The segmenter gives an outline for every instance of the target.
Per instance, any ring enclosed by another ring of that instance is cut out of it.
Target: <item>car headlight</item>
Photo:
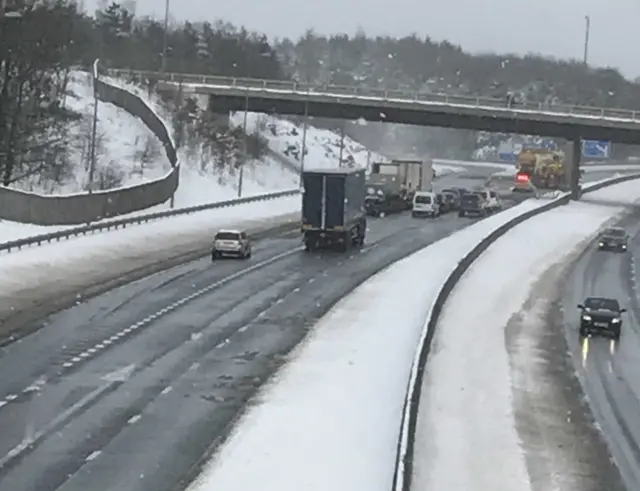
[[[592,320],[591,316],[587,315],[583,315],[581,320],[590,321]]]
[[[614,323],[618,323],[622,320],[619,318],[615,318],[610,322]]]
[[[599,246],[602,247],[604,246],[604,243],[603,242],[599,242]]]

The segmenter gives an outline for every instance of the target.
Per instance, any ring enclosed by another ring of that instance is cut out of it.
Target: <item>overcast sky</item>
[[[355,32],[361,26],[368,34],[400,36],[416,33],[462,45],[466,51],[533,52],[564,58],[582,58],[585,33],[585,14],[591,17],[591,31],[589,47],[589,62],[597,65],[618,67],[627,77],[640,76],[640,28],[640,0],[485,0],[233,0],[171,0],[171,17],[178,20],[200,21],[221,19],[266,33],[270,37],[297,37],[310,27],[321,33]],[[164,18],[165,0],[136,0],[136,14]],[[89,9],[101,0],[85,0],[85,4]]]

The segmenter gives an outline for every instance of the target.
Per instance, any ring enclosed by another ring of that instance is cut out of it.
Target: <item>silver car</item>
[[[245,232],[234,230],[220,230],[216,235],[213,242],[211,256],[213,261],[220,257],[229,256],[247,259],[251,257],[251,245],[249,237]]]

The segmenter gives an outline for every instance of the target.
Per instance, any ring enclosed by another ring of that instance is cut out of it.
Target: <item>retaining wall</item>
[[[172,170],[162,178],[126,188],[94,192],[93,194],[83,193],[68,195],[44,195],[0,187],[0,218],[12,221],[42,225],[71,225],[82,224],[141,210],[163,203],[170,199],[179,185],[179,174],[180,170],[176,151],[170,136],[169,130],[162,121],[146,103],[136,95],[98,79],[96,88],[99,100],[116,105],[132,115],[141,119],[163,144],[167,156],[172,166]]]

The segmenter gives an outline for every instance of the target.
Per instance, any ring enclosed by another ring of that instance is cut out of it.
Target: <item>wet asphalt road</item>
[[[251,260],[210,261],[208,257],[159,273],[111,291],[44,320],[44,328],[0,350],[0,489],[15,491],[96,491],[117,489],[121,491],[161,491],[182,488],[197,470],[198,460],[224,436],[250,396],[281,365],[283,359],[330,306],[371,275],[400,258],[446,236],[474,221],[449,214],[434,220],[416,220],[406,214],[370,220],[366,246],[343,255],[327,253],[309,254],[302,252],[298,233],[256,242]],[[442,177],[439,185],[477,185],[483,182],[458,177]]]
[[[286,354],[303,338],[314,323],[338,300],[371,275],[395,261],[474,222],[451,214],[432,220],[416,220],[406,214],[370,220],[366,246],[345,254],[303,253],[297,233],[256,242],[252,259],[211,262],[206,258],[167,270],[108,292],[44,320],[42,329],[0,350],[0,490],[17,491],[170,491],[184,487],[197,471],[199,460],[220,442],[257,388],[280,366]],[[439,187],[481,185],[481,176],[474,170],[474,179],[447,175],[438,180]]]
[[[636,269],[640,263],[640,216],[637,212],[622,222],[632,236],[628,253],[600,252],[592,248],[579,259],[569,277],[562,296],[565,335],[577,371],[595,417],[602,430],[628,491],[640,489],[640,307],[636,274]],[[578,334],[579,314],[577,307],[588,296],[604,296],[616,298],[629,311],[624,314],[622,335],[618,343],[602,336],[581,340]]]

